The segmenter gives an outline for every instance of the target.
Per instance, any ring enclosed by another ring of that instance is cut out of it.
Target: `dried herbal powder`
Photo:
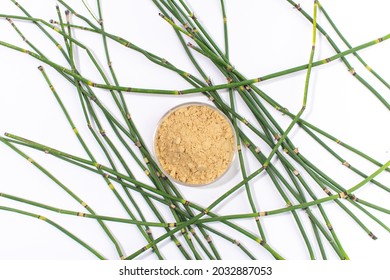
[[[155,149],[156,155],[161,166],[171,177],[186,184],[197,185],[207,184],[215,180],[225,173],[233,159],[235,140],[231,124],[220,112],[207,105],[194,105],[192,104],[176,108],[163,118],[156,133],[155,140]]]

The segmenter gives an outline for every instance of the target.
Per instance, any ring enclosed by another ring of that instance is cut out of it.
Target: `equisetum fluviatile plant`
[[[376,48],[389,51],[390,26],[381,34],[356,42],[346,34],[332,15],[333,3],[314,0],[297,3],[293,1],[212,1],[173,0],[131,1],[45,1],[45,11],[36,10],[31,2],[8,0],[0,4],[1,33],[0,38],[0,56],[6,63],[3,84],[13,90],[1,92],[1,124],[1,168],[4,181],[0,188],[0,220],[18,225],[9,228],[8,233],[30,243],[29,227],[37,225],[44,230],[38,239],[54,235],[68,244],[70,252],[60,246],[52,249],[54,256],[68,258],[129,259],[325,259],[351,259],[349,238],[388,239],[389,227],[390,164],[388,150],[373,156],[367,150],[372,146],[385,147],[390,139],[389,122],[389,74],[371,64],[366,55]],[[230,172],[210,186],[196,187],[183,186],[171,180],[158,165],[152,146],[154,127],[165,111],[186,101],[200,101],[218,108],[232,124],[235,132],[236,155]],[[333,67],[342,68],[344,75],[332,78],[357,89],[371,112],[355,107],[354,101],[328,93],[329,115],[321,115],[316,99],[323,98],[319,77]],[[349,131],[354,135],[361,135],[371,142],[361,146],[339,138],[347,123],[362,121],[361,113],[369,121],[361,131]],[[261,50],[272,43],[272,38],[285,43],[269,55],[278,67],[269,69],[257,61],[256,56],[265,57]],[[278,20],[283,28],[299,26],[294,36],[303,40],[292,42],[291,34],[267,33]],[[330,113],[341,108],[356,115],[339,115],[340,122],[334,122]],[[316,124],[320,118],[329,118],[334,131]],[[291,92],[275,93],[274,85],[287,85]],[[276,19],[268,25],[260,17],[265,13]],[[239,66],[251,65],[257,72],[248,73]],[[35,258],[33,249],[18,257]],[[16,257],[7,249],[0,258]],[[302,45],[295,55],[288,50]],[[382,131],[374,131],[374,125],[381,124]],[[240,33],[245,33],[245,40],[238,40]],[[127,19],[121,5],[130,13]],[[131,16],[138,12],[137,23]],[[376,10],[369,6],[367,14]],[[248,55],[245,50],[257,50]],[[23,61],[27,66],[18,68]]]

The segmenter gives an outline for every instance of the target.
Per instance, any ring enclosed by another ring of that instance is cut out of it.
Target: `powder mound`
[[[155,138],[155,149],[157,157],[162,168],[173,178],[183,183],[196,185],[207,184],[219,178],[228,168],[232,160],[234,152],[234,136],[232,128],[229,122],[221,113],[206,105],[187,105],[189,106],[180,107],[169,113],[162,121],[157,131]]]

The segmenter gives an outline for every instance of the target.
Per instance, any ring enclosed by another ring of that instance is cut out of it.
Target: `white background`
[[[235,67],[249,78],[253,78],[307,63],[311,47],[311,24],[285,1],[245,1],[231,0],[226,2],[230,36],[231,61]],[[330,64],[313,69],[309,93],[309,102],[304,118],[383,163],[389,159],[390,147],[389,115],[387,109],[363,86],[351,75],[339,60]],[[75,138],[37,67],[42,63],[26,55],[1,47],[0,133],[9,132],[86,158],[85,154]],[[169,25],[160,18],[152,1],[119,1],[103,1],[104,21],[108,32],[116,34],[151,52],[158,54],[185,71],[196,73]],[[59,232],[41,221],[7,212],[0,212],[0,259],[94,259],[93,255]],[[71,199],[51,181],[30,164],[4,145],[0,145],[0,191],[62,208],[83,211],[82,207]],[[390,30],[390,20],[387,13],[390,7],[389,1],[375,0],[368,5],[363,1],[323,1],[323,5],[353,47],[388,34]],[[92,206],[98,214],[122,217],[126,215],[101,178],[78,169],[49,156],[22,148]],[[351,208],[379,239],[374,241],[348,216],[332,203],[326,203],[325,208],[346,251],[352,259],[389,259],[390,238],[387,231],[355,209]],[[121,85],[145,88],[182,89],[191,88],[180,77],[149,62],[142,55],[110,41],[112,60]],[[198,94],[178,97],[147,95],[132,93],[125,96],[134,120],[150,148],[156,123],[169,108],[188,101],[208,102],[206,98]],[[0,204],[26,210],[49,217],[59,223],[96,248],[108,258],[117,259],[114,249],[94,221],[52,213],[1,198]],[[308,259],[307,251],[290,214],[266,217],[263,222],[272,247],[289,259]],[[352,187],[362,179],[349,171],[312,141],[302,131],[295,129],[290,136],[303,154],[328,173],[346,188]],[[291,111],[297,113],[302,101],[305,71],[259,84],[260,88]],[[47,72],[81,133],[97,156],[105,163],[85,125],[75,89],[48,66],[44,66]],[[242,179],[236,163],[227,178],[212,186],[201,188],[178,187],[188,200],[207,206]],[[223,32],[219,1],[188,1],[198,17],[219,45],[223,48]],[[261,211],[285,207],[267,176],[261,176],[250,183]],[[390,81],[390,42],[386,41],[359,53],[385,80]],[[15,21],[25,35],[51,59],[62,65],[66,63],[56,48],[30,23]],[[147,243],[133,226],[108,223],[128,255]],[[54,1],[24,1],[20,1],[33,16],[47,20],[57,18]],[[214,210],[220,214],[250,212],[245,193],[241,191]],[[91,48],[101,64],[106,69],[101,37],[76,30],[75,37]],[[371,184],[357,192],[358,196],[387,208],[389,204],[389,194]],[[0,40],[28,48],[7,21],[0,19]],[[353,57],[349,56],[350,64],[388,100],[389,90],[373,78]],[[78,64],[83,75],[96,82],[102,81],[83,51],[78,50]],[[352,164],[370,174],[378,168],[334,145],[330,145]],[[224,259],[245,259],[244,255],[234,246],[214,237],[216,243]],[[325,38],[318,34],[315,59],[322,59],[334,54]],[[245,239],[233,231],[226,231],[232,236],[238,236],[259,259],[272,259],[269,254],[253,242]],[[215,84],[225,83],[225,79],[205,59],[198,57]],[[168,242],[163,242],[161,248],[167,259],[181,259],[181,254]],[[10,1],[0,1],[0,14],[22,14]],[[81,14],[88,15],[80,0],[67,1]],[[256,229],[252,219],[235,222],[255,233]],[[113,104],[106,91],[96,90],[97,94],[110,108]],[[285,128],[290,120],[270,110]],[[386,224],[390,224],[389,215],[371,211]],[[312,14],[312,1],[301,1],[302,8]],[[320,11],[318,22],[327,30],[331,30]],[[383,174],[377,178],[388,186],[390,181],[389,174]],[[253,172],[259,166],[248,156],[249,170]],[[238,111],[250,120],[250,115],[242,105]],[[143,259],[155,259],[155,255],[148,253],[139,257]],[[327,248],[330,259],[338,259],[331,249]],[[342,50],[347,49],[340,40],[335,40]],[[312,239],[310,223],[304,224]],[[146,217],[153,221],[153,214],[145,212]],[[164,231],[155,229],[155,237]],[[95,12],[94,1],[88,1]],[[127,156],[130,167],[135,164]],[[146,181],[138,169],[138,177]],[[264,153],[268,151],[259,140]],[[305,215],[299,211],[303,220],[307,220]],[[223,231],[229,229],[214,225]],[[329,31],[333,39],[338,36]],[[63,43],[62,38],[57,36],[58,42]],[[160,210],[169,218],[165,209]]]

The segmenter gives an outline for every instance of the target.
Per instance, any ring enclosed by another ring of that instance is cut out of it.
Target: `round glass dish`
[[[236,151],[236,137],[233,125],[229,120],[221,111],[214,107],[205,103],[197,102],[184,103],[169,110],[160,120],[155,131],[153,145],[154,153],[158,164],[164,174],[173,181],[186,186],[205,186],[215,182],[224,176],[230,168],[234,160]]]

